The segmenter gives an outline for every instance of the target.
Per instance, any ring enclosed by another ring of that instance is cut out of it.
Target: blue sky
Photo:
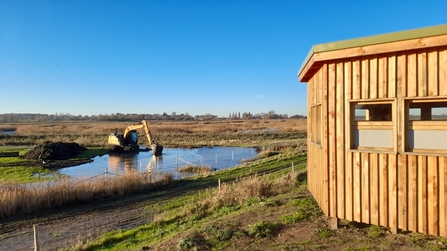
[[[170,0],[124,1],[104,0],[44,1],[0,0],[0,113],[69,113],[73,115],[91,115],[121,113],[182,114],[199,115],[210,113],[223,118],[234,112],[250,112],[254,114],[273,111],[278,114],[306,114],[307,85],[297,81],[297,72],[312,45],[329,42],[447,23],[447,1],[392,1],[302,1],[228,0],[222,1],[204,0],[176,1]]]

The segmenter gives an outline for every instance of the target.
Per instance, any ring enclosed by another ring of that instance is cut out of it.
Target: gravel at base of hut
[[[65,160],[76,157],[80,152],[87,150],[86,148],[76,143],[72,142],[57,142],[53,143],[48,143],[39,145],[22,156],[26,159],[41,160]]]

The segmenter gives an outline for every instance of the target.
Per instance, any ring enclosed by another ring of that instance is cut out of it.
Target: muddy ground
[[[84,151],[88,149],[76,143],[72,142],[55,142],[49,143],[41,144],[35,147],[31,150],[26,153],[20,157],[24,160],[13,164],[15,165],[30,166],[40,166],[51,169],[56,169],[73,166],[79,165],[91,162],[91,159],[72,159],[79,155],[79,154]]]

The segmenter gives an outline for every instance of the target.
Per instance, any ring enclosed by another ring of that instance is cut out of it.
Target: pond
[[[214,170],[221,170],[238,165],[244,159],[250,159],[257,156],[256,148],[224,147],[204,147],[202,148],[189,149],[177,148],[164,148],[162,156],[156,157],[150,152],[142,152],[135,154],[122,154],[106,155],[94,158],[93,162],[77,166],[60,169],[59,173],[75,178],[85,177],[92,177],[105,174],[110,175],[120,175],[126,172],[138,170],[139,172],[149,171],[154,174],[171,173],[174,179],[178,179],[194,175],[194,173],[183,173],[177,172],[178,168],[191,165],[211,167]]]
[[[0,134],[9,135],[13,135],[17,132],[14,130],[3,130],[5,131],[0,131]]]

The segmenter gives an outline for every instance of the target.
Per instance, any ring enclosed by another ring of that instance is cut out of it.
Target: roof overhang
[[[401,51],[447,45],[447,24],[440,25],[384,34],[339,41],[315,45],[312,47],[300,68],[297,75],[300,82],[305,82],[309,81],[322,65],[324,61],[354,57],[377,54]]]

